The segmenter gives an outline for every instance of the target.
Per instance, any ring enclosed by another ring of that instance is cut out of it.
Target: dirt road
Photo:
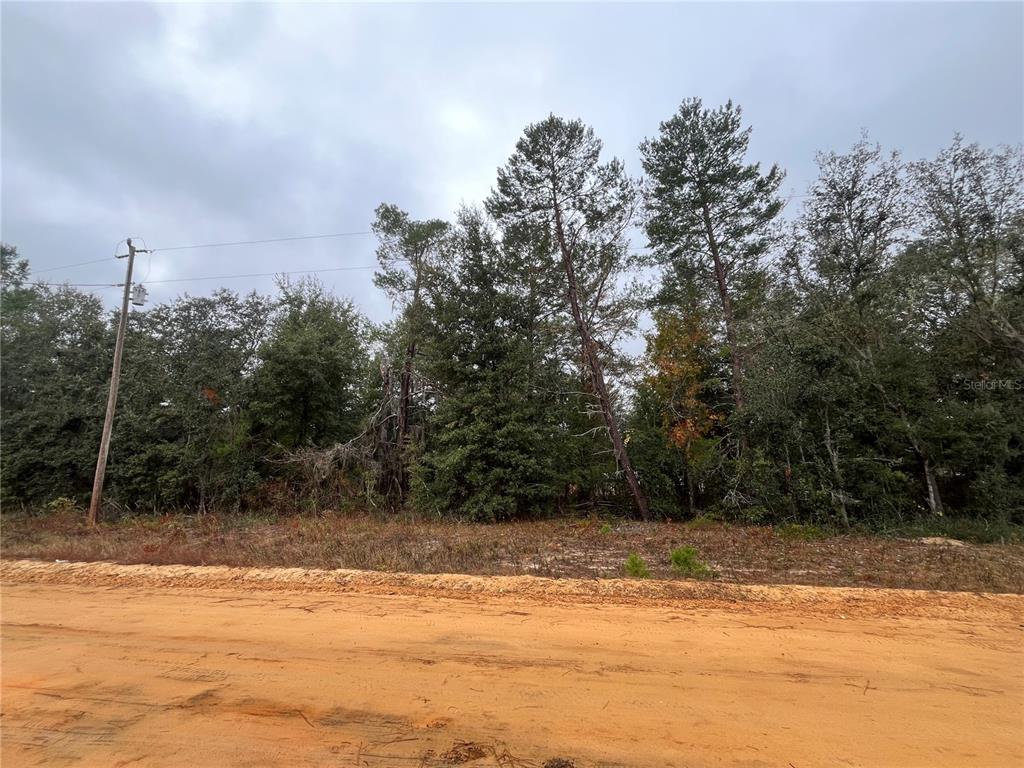
[[[963,766],[1015,766],[1024,762],[1024,597],[797,587],[765,588],[446,576],[392,576],[374,574],[4,562],[2,566],[2,761],[4,768],[33,765],[136,766],[539,766],[560,757],[580,766]]]

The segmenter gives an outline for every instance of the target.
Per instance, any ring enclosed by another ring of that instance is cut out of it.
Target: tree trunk
[[[938,485],[934,472],[934,468],[928,455],[921,447],[917,440],[911,435],[912,446],[919,460],[924,478],[927,492],[927,501],[930,512],[933,516],[942,517],[944,512]],[[908,428],[910,423],[906,421]]]
[[[943,517],[943,506],[939,492],[938,486],[931,463],[927,456],[922,457],[923,468],[928,494],[928,502],[931,513],[935,516]]]
[[[827,409],[825,415],[825,433],[824,438],[825,446],[829,455],[833,470],[834,478],[838,491],[835,495],[839,500],[840,515],[843,526],[847,529],[850,527],[845,498],[845,494],[842,487],[842,478],[839,463],[839,457],[838,450],[832,442],[830,424]]]
[[[687,457],[684,469],[686,477],[687,492],[689,509],[688,509],[690,516],[696,517],[695,492],[693,474],[690,463],[689,457]]]
[[[404,362],[400,380],[400,388],[397,433],[397,439],[399,458],[398,482],[400,499],[404,501],[408,488],[408,465],[407,456],[409,439],[413,361],[416,350],[416,340],[411,340],[406,349]]]
[[[898,414],[906,430],[908,439],[921,465],[927,492],[927,501],[931,515],[942,517],[944,512],[938,485],[934,473],[934,469],[927,451],[917,438],[916,431],[901,404],[897,404],[888,397],[888,393],[883,385],[876,383],[875,387],[882,395],[886,404],[890,405]]]
[[[572,314],[581,338],[584,356],[613,447],[614,454],[625,476],[641,518],[647,522],[652,519],[647,500],[641,489],[616,421],[602,369],[588,323],[580,307],[575,271],[571,254],[565,240],[560,207],[556,199],[554,209],[557,237],[567,281],[567,290]]]
[[[376,492],[383,497],[390,508],[395,508],[401,503],[401,448],[397,432],[395,405],[391,389],[391,374],[388,365],[384,362],[381,366],[381,406],[377,416],[376,435],[371,452],[372,457],[379,462],[379,474],[376,484]]]
[[[408,492],[409,480],[408,459],[412,385],[414,362],[417,345],[415,328],[420,310],[420,282],[423,251],[412,262],[415,276],[414,291],[408,320],[411,326],[406,349],[400,381],[397,433],[398,455],[398,488],[400,501],[404,502]]]
[[[745,403],[743,391],[743,370],[742,357],[739,350],[736,330],[734,313],[726,279],[725,269],[722,262],[717,240],[714,233],[708,205],[704,203],[703,208],[703,215],[709,247],[714,263],[714,272],[722,308],[733,378],[732,384],[733,396],[737,411],[742,411]]]
[[[899,413],[907,432],[912,447],[920,462],[926,485],[928,506],[932,516],[943,517],[943,506],[930,457],[925,449],[916,438],[915,432],[905,412],[900,406]]]
[[[784,489],[787,496],[791,515],[796,516],[798,511],[794,491],[792,479],[793,477],[792,466],[790,458],[790,453],[788,443],[785,447],[786,465],[784,471]]]

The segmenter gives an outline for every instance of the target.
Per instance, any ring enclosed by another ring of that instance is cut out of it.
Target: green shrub
[[[53,512],[60,513],[68,513],[77,509],[77,505],[74,500],[65,496],[60,496],[50,501],[46,506],[47,509]]]
[[[604,522],[606,523],[602,524],[598,531],[599,534],[606,535],[613,533],[613,526],[608,522]]]
[[[818,526],[807,524],[790,523],[775,527],[775,532],[781,537],[785,539],[795,539],[807,541],[819,540],[827,537],[827,533]]]
[[[763,525],[771,521],[773,514],[770,509],[760,505],[742,505],[729,502],[720,502],[710,506],[704,510],[703,516],[711,520],[742,525]]]
[[[712,576],[713,572],[699,557],[695,548],[688,546],[673,549],[670,554],[670,559],[673,570],[679,575],[696,578],[702,578]]]
[[[625,563],[625,570],[628,575],[635,578],[639,578],[643,579],[650,578],[651,574],[644,560],[635,552],[630,553]]]

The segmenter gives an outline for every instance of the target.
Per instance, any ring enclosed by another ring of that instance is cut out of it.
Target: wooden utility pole
[[[128,248],[126,276],[124,286],[123,299],[114,352],[110,388],[96,468],[88,517],[89,526],[96,526],[99,517],[105,473],[117,397],[123,348],[127,322],[134,259],[137,252],[149,252],[134,247],[131,238],[126,240]]]

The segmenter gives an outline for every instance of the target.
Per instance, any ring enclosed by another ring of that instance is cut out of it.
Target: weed
[[[715,573],[699,558],[695,547],[685,546],[671,550],[670,559],[673,570],[679,575],[696,578],[711,577]]]
[[[599,528],[598,532],[599,534],[606,535],[613,533],[613,528],[611,524],[606,522]]]
[[[625,570],[628,575],[634,578],[639,578],[643,579],[650,578],[651,574],[644,560],[636,553],[630,553],[625,562]]]

